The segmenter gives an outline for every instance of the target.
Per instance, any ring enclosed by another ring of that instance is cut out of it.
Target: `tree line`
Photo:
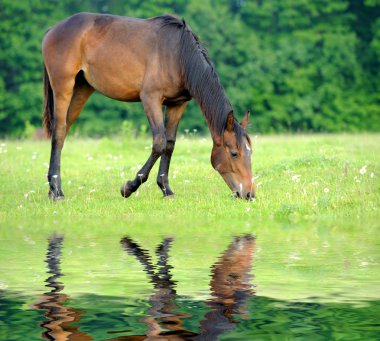
[[[252,132],[299,132],[380,131],[380,0],[157,0],[19,0],[1,0],[0,7],[0,136],[26,136],[31,134],[36,127],[41,127],[42,95],[42,70],[41,42],[47,29],[59,21],[77,12],[97,12],[145,18],[170,13],[184,18],[208,50],[236,114],[241,117],[248,108],[252,113]],[[147,132],[148,124],[141,104],[120,103],[95,93],[90,99],[73,128],[76,133],[92,136],[119,133],[123,131]],[[207,127],[198,107],[192,101],[186,110],[180,126],[181,130],[205,132]]]

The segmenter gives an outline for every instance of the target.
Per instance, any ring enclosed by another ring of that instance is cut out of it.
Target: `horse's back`
[[[56,84],[66,79],[74,79],[78,72],[82,71],[87,82],[96,90],[108,97],[125,101],[140,101],[142,92],[161,92],[162,98],[176,98],[182,93],[182,83],[176,51],[176,46],[179,35],[166,33],[171,31],[160,31],[163,26],[164,18],[178,20],[170,16],[147,19],[141,19],[117,16],[105,14],[79,13],[57,24],[47,32],[43,44],[44,61],[50,77],[57,78]]]
[[[83,71],[85,78],[92,87],[107,96],[115,99],[131,101],[139,100],[139,95],[146,70],[148,58],[152,58],[152,51],[156,45],[155,41],[157,33],[154,26],[147,20],[101,14],[79,13],[59,23],[48,31],[43,42],[43,49],[44,61],[51,77],[62,79],[74,78],[79,71]]]
[[[151,39],[154,33],[152,25],[149,25],[147,20],[103,14],[87,13],[78,13],[60,22],[48,30],[44,38],[42,48],[45,59],[49,58],[48,54],[62,55],[66,52],[71,54],[76,52],[85,54],[92,50],[96,50],[97,48],[106,49],[113,51],[123,44],[123,48],[137,46],[131,46],[134,40],[139,40],[140,48],[149,44],[149,36]],[[138,38],[143,36],[143,40]]]

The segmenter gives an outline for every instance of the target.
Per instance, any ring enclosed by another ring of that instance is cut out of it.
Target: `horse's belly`
[[[129,73],[122,70],[113,70],[112,64],[109,64],[109,67],[98,68],[92,67],[83,67],[84,74],[87,81],[93,88],[104,95],[113,99],[124,101],[139,101],[142,80],[142,76],[131,69]]]

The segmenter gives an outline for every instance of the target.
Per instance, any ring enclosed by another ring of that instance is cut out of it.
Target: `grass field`
[[[172,160],[170,183],[176,195],[176,200],[165,200],[156,184],[157,166],[153,169],[150,180],[128,199],[122,198],[119,192],[120,184],[133,177],[149,155],[150,139],[68,139],[63,150],[62,167],[62,182],[66,200],[54,203],[47,200],[48,186],[46,179],[50,150],[49,141],[0,141],[0,288],[12,303],[7,314],[18,311],[13,320],[7,316],[9,331],[4,334],[6,340],[21,325],[31,329],[39,323],[18,323],[20,316],[26,320],[37,295],[45,292],[47,239],[53,232],[64,235],[61,265],[65,287],[64,292],[71,298],[70,305],[90,312],[112,309],[113,300],[131,302],[148,301],[153,288],[140,264],[120,247],[120,239],[127,235],[145,248],[156,262],[155,249],[166,235],[175,237],[169,260],[179,299],[195,303],[210,297],[210,270],[236,235],[251,234],[257,236],[252,268],[256,295],[275,304],[261,309],[265,321],[283,306],[285,315],[299,303],[317,314],[325,309],[330,317],[329,307],[337,307],[349,317],[343,319],[347,326],[359,326],[352,320],[349,308],[359,314],[356,320],[364,326],[357,339],[365,339],[368,318],[364,312],[378,311],[380,274],[378,268],[380,261],[380,134],[346,135],[253,136],[253,168],[258,198],[253,202],[234,199],[221,177],[212,168],[210,162],[211,142],[209,138],[180,136]],[[121,305],[125,316],[140,316],[141,308],[129,307]],[[253,304],[248,315],[253,319],[257,316],[257,305]],[[203,312],[190,311],[199,321]],[[319,316],[313,328],[323,328]],[[330,326],[342,325],[333,318]],[[314,310],[309,304],[323,304]]]
[[[213,228],[220,224],[228,226],[252,226],[258,223],[278,222],[288,224],[324,221],[328,224],[335,224],[340,218],[352,224],[374,224],[379,218],[380,135],[303,135],[299,136],[257,136],[253,138],[254,150],[252,167],[257,188],[257,199],[253,202],[234,200],[222,179],[212,168],[210,162],[211,140],[207,138],[185,137],[179,138],[172,160],[170,179],[171,186],[176,195],[176,200],[164,200],[156,183],[157,167],[153,168],[149,181],[128,199],[121,198],[119,191],[120,186],[125,180],[132,179],[149,154],[150,139],[141,139],[126,141],[105,138],[97,140],[69,138],[64,147],[62,161],[62,182],[66,200],[59,203],[52,203],[47,200],[48,186],[46,180],[50,149],[50,142],[12,141],[0,141],[0,218],[2,222],[35,217],[58,220],[71,218],[100,217],[139,223],[151,219],[158,223],[181,224],[201,218]]]

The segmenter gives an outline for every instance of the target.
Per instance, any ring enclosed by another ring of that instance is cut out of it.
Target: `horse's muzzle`
[[[245,199],[250,201],[254,199],[255,197],[255,193],[253,192],[249,192],[244,195],[243,196],[240,192],[236,191],[237,192],[233,192],[233,196],[236,198],[238,198]]]

